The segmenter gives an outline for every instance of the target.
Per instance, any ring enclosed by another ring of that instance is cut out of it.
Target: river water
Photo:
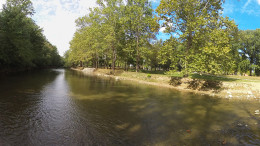
[[[39,146],[52,145],[220,145],[224,144],[231,145],[260,145],[260,116],[255,114],[255,110],[260,109],[260,105],[259,101],[248,101],[230,100],[177,91],[171,89],[145,85],[127,81],[119,81],[109,78],[103,78],[84,75],[80,72],[68,70],[59,69],[55,70],[50,70],[12,75],[0,78],[0,145],[35,145]]]

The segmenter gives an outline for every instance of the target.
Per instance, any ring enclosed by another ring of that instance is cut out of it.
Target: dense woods
[[[3,5],[2,11],[0,11],[0,67],[2,72],[13,70],[20,70],[36,68],[49,67],[56,67],[62,65],[62,59],[59,55],[56,47],[51,44],[45,37],[42,32],[43,30],[35,23],[31,17],[34,13],[34,9],[32,4],[30,0],[7,0],[6,4]]]
[[[160,4],[154,12],[151,5],[148,0],[98,0],[99,7],[91,9],[89,14],[76,20],[76,23],[78,28],[74,35],[73,39],[70,43],[70,48],[65,54],[65,58],[66,66],[91,66],[97,68],[103,67],[115,69],[116,67],[120,67],[126,70],[132,66],[138,71],[140,68],[150,70],[167,70],[179,71],[185,75],[193,72],[213,74],[241,74],[260,75],[259,68],[260,30],[247,30],[243,31],[238,29],[234,21],[222,15],[222,6],[225,1],[191,0],[186,1],[176,0],[162,0]],[[171,37],[164,41],[155,39],[160,28],[164,28],[164,33],[168,33]]]

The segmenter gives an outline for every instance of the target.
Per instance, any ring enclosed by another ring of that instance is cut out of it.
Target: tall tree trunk
[[[112,60],[112,66],[113,74],[115,74],[116,58],[116,51],[114,47],[113,47]]]
[[[253,57],[250,57],[250,65],[254,64],[253,63]],[[252,68],[250,68],[250,76],[252,76]]]
[[[108,48],[106,51],[106,56],[105,60],[106,64],[106,69],[109,69],[109,65],[108,52]]]
[[[136,59],[136,72],[139,72],[139,62],[140,58],[139,53],[139,38],[137,35],[137,44],[136,48],[137,52]]]
[[[99,68],[99,56],[97,56],[97,68]]]
[[[124,69],[126,72],[126,66],[127,64],[125,60],[124,65]]]
[[[185,54],[185,61],[184,65],[185,69],[185,75],[183,76],[188,76],[188,70],[187,72],[188,63],[187,56],[189,55],[189,51],[192,45],[192,31],[190,31],[187,39],[187,44]]]
[[[84,66],[83,65],[82,61],[80,61],[80,67]]]
[[[109,62],[108,58],[105,59],[106,69],[109,69]]]

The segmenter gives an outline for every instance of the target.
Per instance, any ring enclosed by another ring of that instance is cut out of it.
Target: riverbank
[[[83,71],[86,74],[91,74],[99,76],[110,77],[114,78],[117,80],[125,80],[137,82],[139,83],[163,87],[171,88],[186,92],[192,92],[198,94],[206,94],[212,96],[220,97],[222,98],[233,99],[260,100],[260,77],[254,77],[232,76],[214,76],[194,74],[190,77],[184,78],[176,76],[170,76],[163,74],[158,74],[146,72],[128,72],[121,70],[116,70],[115,75],[111,75],[112,71],[108,69],[77,68],[77,69],[73,68],[73,70]]]

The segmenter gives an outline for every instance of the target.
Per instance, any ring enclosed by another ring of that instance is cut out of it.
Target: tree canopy
[[[3,7],[2,11],[0,13],[0,68],[5,69],[20,68],[18,69],[27,68],[43,67],[52,66],[57,66],[61,65],[61,58],[58,53],[57,48],[48,42],[42,32],[43,30],[33,21],[31,17],[34,13],[34,9],[30,0],[7,0]]]
[[[250,30],[240,31],[240,41],[239,52],[241,55],[241,61],[239,64],[239,68],[242,73],[247,73],[245,72],[249,71],[251,76],[253,71],[254,71],[256,75],[260,75],[260,29],[255,29],[257,30]]]
[[[208,0],[162,0],[156,10],[157,11],[153,11],[151,4],[148,0],[97,0],[98,7],[91,9],[89,14],[76,20],[78,28],[71,43],[70,49],[66,54],[67,65],[81,66],[106,67],[110,67],[114,70],[116,65],[126,69],[135,65],[135,70],[144,69],[174,70],[183,72],[186,75],[193,72],[213,74],[231,74],[253,72],[257,74],[259,71],[259,45],[258,30],[253,31],[239,31],[235,22],[222,15],[222,10],[223,0],[214,1]],[[170,38],[164,41],[155,39],[160,27],[165,28],[164,32],[170,34]]]
[[[76,23],[78,27],[78,29],[73,38],[70,49],[67,54],[68,60],[74,62],[66,64],[81,64],[83,62],[87,65],[91,65],[96,68],[102,65],[106,67],[110,67],[114,70],[117,62],[126,66],[130,64],[135,64],[137,72],[139,70],[139,66],[143,61],[145,55],[148,51],[147,46],[151,45],[151,39],[155,37],[155,30],[158,25],[156,21],[153,17],[153,11],[150,3],[146,0],[128,0],[125,5],[124,2],[120,0],[98,0],[99,7],[90,10],[90,14],[81,18],[77,19]],[[85,49],[85,53],[81,52]],[[73,57],[75,59],[68,59]]]

